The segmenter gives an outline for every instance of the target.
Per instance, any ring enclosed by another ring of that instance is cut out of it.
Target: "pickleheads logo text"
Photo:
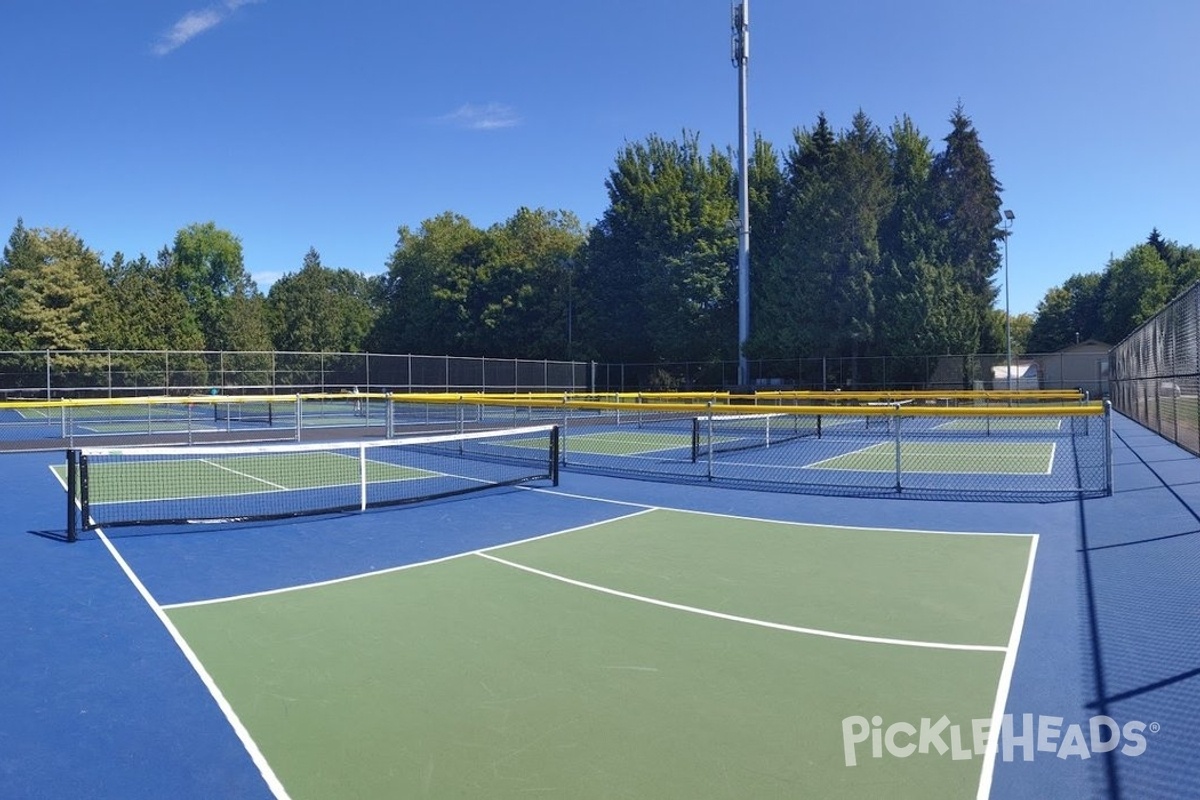
[[[1009,714],[1002,718],[996,752],[1005,762],[1017,760],[1032,761],[1042,753],[1062,759],[1088,759],[1097,754],[1116,752],[1133,758],[1145,752],[1147,747],[1146,733],[1158,733],[1160,725],[1129,720],[1122,725],[1107,715],[1092,716],[1085,724],[1073,723],[1064,726],[1064,717],[1024,714],[1017,718]],[[852,767],[869,754],[870,758],[925,756],[948,757],[954,760],[965,760],[986,754],[991,733],[991,719],[973,719],[965,726],[953,722],[945,715],[937,719],[922,718],[915,724],[905,721],[886,722],[879,715],[869,718],[856,715],[843,719],[841,725],[846,767]]]

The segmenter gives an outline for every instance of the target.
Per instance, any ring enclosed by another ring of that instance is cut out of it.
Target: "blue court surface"
[[[1123,417],[1114,418],[1115,494],[1106,498],[1021,503],[816,496],[645,481],[563,471],[559,486],[538,482],[394,508],[284,521],[200,524],[87,531],[68,545],[60,453],[0,454],[6,490],[1,499],[0,600],[5,610],[0,662],[0,796],[5,798],[560,797],[1160,798],[1196,796],[1200,771],[1200,460]]]

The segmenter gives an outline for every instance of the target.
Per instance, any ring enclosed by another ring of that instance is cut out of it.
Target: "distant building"
[[[1007,365],[992,366],[992,388],[999,390],[1035,390],[1040,388],[1039,373],[1039,367],[1036,361],[1018,361],[1012,364],[1011,376]]]
[[[1094,399],[1107,396],[1109,390],[1108,379],[1110,345],[1099,340],[1089,339],[1039,357],[1042,369],[1042,383],[1045,388],[1058,389],[1078,388],[1087,392]]]

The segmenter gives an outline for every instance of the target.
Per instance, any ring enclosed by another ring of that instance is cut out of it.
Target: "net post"
[[[88,458],[81,450],[76,450],[78,469],[78,494],[80,513],[80,524],[85,528],[89,528],[91,518],[90,514],[89,491]]]
[[[549,473],[553,486],[559,486],[559,470],[560,434],[560,430],[559,426],[553,426],[551,430],[549,462]]]
[[[385,416],[385,438],[390,439],[395,438],[395,409],[393,393],[389,391],[386,393]]]
[[[359,471],[360,493],[360,511],[365,511],[367,507],[367,487],[366,450],[365,446],[359,446]]]
[[[713,443],[713,403],[710,399],[707,404],[707,437],[708,441],[707,454],[707,478],[711,481],[713,478]]]
[[[700,451],[701,434],[700,429],[700,417],[692,417],[692,441],[691,445],[692,463],[697,463],[699,459]]]
[[[76,512],[77,490],[77,466],[78,450],[68,449],[66,453],[67,515],[66,537],[68,542],[75,542],[78,537],[78,516]]]
[[[301,439],[303,405],[303,400],[301,394],[296,394],[294,403],[295,425],[295,431],[294,438],[298,443]]]

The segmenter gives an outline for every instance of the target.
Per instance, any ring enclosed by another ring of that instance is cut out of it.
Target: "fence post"
[[[1106,494],[1110,496],[1114,493],[1114,471],[1112,441],[1112,432],[1111,401],[1105,399],[1104,403],[1105,431],[1105,440]]]
[[[901,477],[902,471],[901,442],[901,413],[899,404],[894,404],[895,434],[895,472],[896,480],[895,489],[898,494],[902,491],[902,481]]]
[[[713,444],[714,440],[713,431],[713,401],[707,401],[707,478],[711,481],[714,476],[713,451],[714,449]]]

